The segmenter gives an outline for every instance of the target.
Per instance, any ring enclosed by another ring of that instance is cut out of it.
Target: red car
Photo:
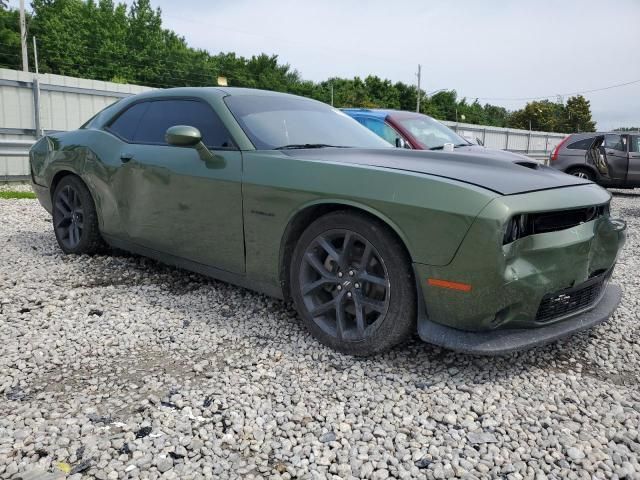
[[[415,112],[393,110],[354,108],[349,108],[342,111],[396,147],[423,150],[441,150],[445,148],[445,144],[451,144],[454,152],[464,152],[485,155],[521,164],[534,165],[535,161],[524,155],[503,150],[492,149],[470,142],[445,125],[426,115]]]

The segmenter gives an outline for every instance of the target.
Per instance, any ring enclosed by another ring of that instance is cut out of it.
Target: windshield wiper
[[[336,148],[347,148],[349,147],[326,144],[318,143],[314,144],[309,143],[305,144],[292,144],[276,147],[275,150],[298,149],[304,149],[325,148],[331,147]]]
[[[442,150],[444,147],[444,145],[439,145],[441,146],[437,146],[429,148],[429,150]],[[454,148],[462,147],[463,146],[468,146],[472,144],[466,143],[460,143],[462,144],[458,144],[454,145]]]

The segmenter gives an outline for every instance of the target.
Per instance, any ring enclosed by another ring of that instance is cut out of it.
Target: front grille
[[[534,234],[552,232],[567,229],[596,219],[607,213],[608,205],[601,205],[592,207],[554,212],[549,212],[530,214],[528,219],[530,223],[531,233]]]
[[[572,313],[577,312],[590,306],[597,301],[605,286],[608,275],[602,273],[575,287],[561,290],[545,296],[541,302],[536,317],[536,321],[544,323],[552,320]]]

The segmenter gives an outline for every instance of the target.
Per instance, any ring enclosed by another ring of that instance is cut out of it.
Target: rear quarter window
[[[594,138],[589,138],[581,140],[580,140],[567,145],[566,149],[577,150],[585,150],[589,149],[592,144],[594,140]]]

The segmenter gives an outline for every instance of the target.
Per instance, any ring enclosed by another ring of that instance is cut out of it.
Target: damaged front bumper
[[[514,214],[550,210],[560,204],[567,208],[606,203],[610,198],[608,193],[596,185],[499,198],[490,203],[474,222],[452,262],[445,266],[414,265],[423,300],[418,321],[418,332],[422,340],[455,350],[480,354],[501,354],[550,342],[595,325],[607,319],[615,309],[621,298],[620,288],[609,284],[609,279],[626,237],[626,222],[605,216],[567,229],[528,236],[502,246],[505,221]],[[469,287],[465,289],[439,288],[431,279],[453,281]]]

